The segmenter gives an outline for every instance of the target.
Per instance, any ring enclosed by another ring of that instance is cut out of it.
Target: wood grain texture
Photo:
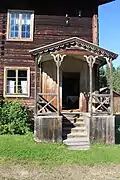
[[[108,144],[114,144],[115,142],[115,116],[97,116],[99,117],[95,116],[97,117],[92,117],[90,123],[90,136],[91,142],[100,142]]]
[[[62,142],[62,118],[60,115],[59,117],[53,116],[38,116],[35,121],[36,125],[35,123],[35,141],[40,142]]]

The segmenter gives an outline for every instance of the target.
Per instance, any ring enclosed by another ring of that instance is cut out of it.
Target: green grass
[[[29,136],[11,135],[1,135],[0,138],[0,163],[12,161],[13,162],[18,162],[23,161],[27,163],[35,162],[41,165],[52,165],[71,164],[81,164],[92,165],[96,164],[113,163],[115,164],[120,163],[120,146],[115,145],[111,146],[97,144],[91,147],[90,150],[86,151],[72,151],[67,149],[63,144],[59,144],[55,143],[54,144],[50,143],[38,143],[34,142],[33,137]]]

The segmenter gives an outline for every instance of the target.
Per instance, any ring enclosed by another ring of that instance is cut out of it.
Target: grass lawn
[[[47,165],[51,166],[58,165],[78,164],[87,165],[93,165],[110,163],[113,164],[119,164],[120,162],[120,146],[118,145],[109,146],[105,145],[101,145],[99,144],[91,146],[90,150],[86,151],[72,151],[67,149],[63,144],[59,144],[55,143],[56,144],[48,143],[35,143],[32,136],[8,135],[1,135],[0,138],[0,163],[11,162],[21,162],[23,161],[27,163],[36,163],[40,165]]]

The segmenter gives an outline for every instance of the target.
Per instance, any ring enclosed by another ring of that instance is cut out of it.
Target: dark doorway
[[[63,72],[62,79],[62,106],[63,108],[61,109],[78,109],[79,107],[79,100],[80,84],[80,73],[67,72]]]

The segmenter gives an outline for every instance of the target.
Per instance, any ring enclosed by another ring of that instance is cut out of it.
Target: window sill
[[[29,98],[31,96],[27,95],[4,95],[5,98],[18,98],[16,97],[21,98]]]
[[[24,39],[15,38],[17,39],[7,38],[6,37],[6,41],[10,41],[15,42],[13,41],[17,42],[15,41],[22,42],[33,42],[33,39],[26,39],[28,38]]]

